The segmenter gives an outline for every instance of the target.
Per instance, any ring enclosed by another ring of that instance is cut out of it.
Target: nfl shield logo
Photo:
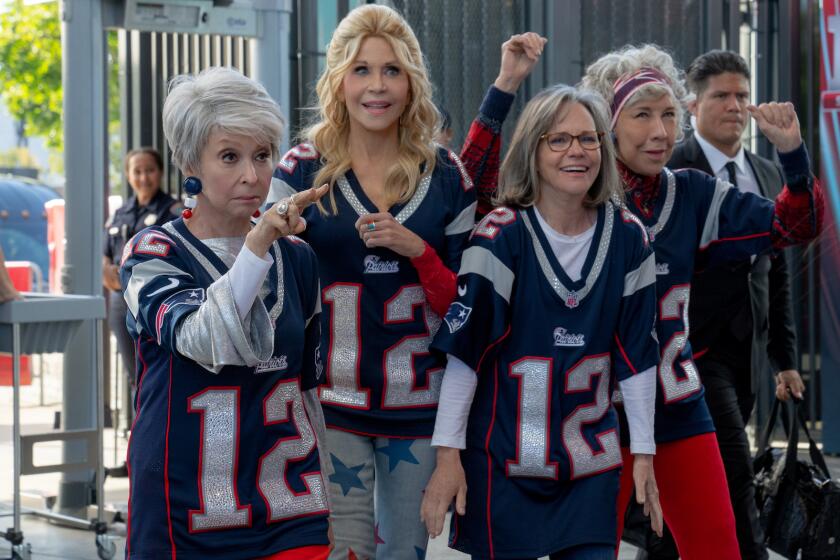
[[[471,313],[472,308],[464,306],[463,304],[457,302],[452,303],[444,319],[451,333],[454,333],[462,327],[467,321]]]
[[[575,292],[570,292],[567,297],[565,303],[567,307],[572,309],[577,307],[579,302],[578,299],[578,294]]]

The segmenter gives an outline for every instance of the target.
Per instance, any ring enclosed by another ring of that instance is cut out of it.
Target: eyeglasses
[[[564,152],[570,149],[574,140],[577,139],[580,146],[586,150],[597,150],[601,145],[601,139],[605,133],[594,131],[585,131],[580,134],[574,135],[565,132],[553,133],[547,133],[540,136],[540,140],[546,139],[549,148],[555,152]]]

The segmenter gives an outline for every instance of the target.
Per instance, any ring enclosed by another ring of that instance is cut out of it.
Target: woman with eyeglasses
[[[730,559],[740,558],[726,479],[711,420],[689,342],[688,310],[691,278],[695,270],[716,262],[738,259],[814,239],[821,231],[824,207],[823,191],[810,171],[808,155],[800,134],[798,119],[791,103],[766,103],[749,109],[759,128],[777,149],[787,185],[773,203],[750,193],[741,193],[729,184],[694,170],[671,171],[665,167],[680,131],[678,126],[686,95],[681,74],[670,55],[652,44],[608,53],[588,67],[581,85],[600,94],[610,104],[611,120],[607,128],[614,138],[618,171],[623,185],[622,201],[645,227],[656,256],[657,321],[654,329],[661,345],[656,404],[656,465],[664,515],[683,560]],[[632,494],[637,457],[632,455],[633,425],[628,431],[622,430],[622,452],[626,468],[622,474],[618,511],[618,528],[620,537],[626,507]],[[496,143],[484,155],[487,161],[494,161]],[[636,328],[648,329],[644,319]],[[623,406],[630,420],[629,403]]]
[[[615,553],[616,508],[621,457],[616,414],[609,397],[617,382],[624,392],[630,421],[637,498],[652,514],[655,528],[661,524],[653,465],[653,407],[658,346],[652,330],[655,320],[655,265],[647,236],[639,221],[614,202],[621,195],[605,105],[599,96],[559,84],[536,95],[523,110],[501,169],[496,208],[477,225],[462,259],[456,296],[431,347],[448,355],[432,445],[437,447],[437,467],[425,492],[422,514],[431,536],[440,535],[448,505],[456,500],[449,545],[476,558],[531,558],[613,560]]]

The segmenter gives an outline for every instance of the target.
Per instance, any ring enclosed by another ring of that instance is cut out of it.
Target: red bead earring
[[[195,177],[187,177],[184,182],[183,186],[187,196],[185,197],[184,204],[185,208],[182,212],[182,217],[185,219],[190,219],[193,214],[192,209],[196,208],[197,202],[195,198],[202,190],[202,185],[200,180]]]

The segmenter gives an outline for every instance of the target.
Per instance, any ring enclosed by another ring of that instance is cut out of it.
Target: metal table
[[[94,469],[96,474],[97,519],[85,520],[63,515],[46,510],[32,510],[27,512],[79,528],[90,529],[96,533],[96,544],[99,557],[105,559],[113,558],[115,546],[107,534],[107,526],[103,521],[104,492],[103,435],[103,386],[102,321],[105,317],[105,302],[102,296],[89,296],[22,293],[23,299],[0,304],[0,351],[12,353],[13,369],[13,446],[14,452],[13,525],[3,536],[12,544],[12,559],[28,560],[31,556],[31,545],[25,543],[21,529],[20,476],[53,472],[65,472],[81,469]],[[96,332],[96,427],[86,430],[69,430],[22,436],[20,431],[20,354],[64,352],[70,339],[85,320],[95,320]],[[85,441],[86,459],[79,463],[35,466],[33,460],[34,444],[46,441]]]

